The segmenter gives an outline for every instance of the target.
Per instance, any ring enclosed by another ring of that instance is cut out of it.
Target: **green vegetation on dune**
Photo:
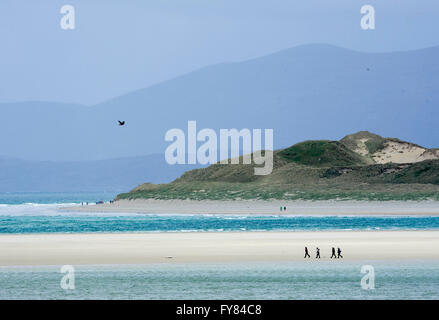
[[[366,146],[369,152],[369,154],[372,154],[377,152],[383,149],[385,145],[385,140],[379,140],[381,141],[373,140],[369,140],[365,142],[365,146]]]
[[[328,200],[332,199],[345,200],[421,200],[432,199],[439,200],[439,160],[431,160],[410,164],[397,164],[393,163],[377,164],[372,162],[370,157],[361,155],[353,151],[357,148],[359,139],[368,139],[365,144],[369,152],[379,150],[385,139],[368,132],[362,132],[346,137],[339,142],[323,140],[315,141],[306,141],[285,149],[275,151],[273,172],[267,176],[254,176],[254,165],[232,164],[215,164],[206,168],[188,171],[171,183],[162,185],[144,184],[137,187],[130,192],[118,195],[117,199],[159,199],[228,200],[251,199],[269,200],[274,199],[297,200]]]
[[[358,200],[421,200],[432,199],[439,200],[439,160],[433,160],[410,165],[400,165],[394,164],[322,168],[314,168],[290,163],[275,169],[271,175],[258,177],[250,181],[226,181],[229,175],[219,176],[211,180],[195,180],[199,173],[197,169],[187,174],[187,180],[184,176],[169,184],[152,186],[148,185],[144,188],[140,186],[128,193],[119,195],[117,199],[136,199],[140,198],[163,199],[224,200],[257,199],[263,200],[278,199],[295,200],[299,199],[310,200],[325,200],[334,199],[345,200],[349,199]],[[234,171],[243,165],[221,165],[225,167],[232,166]],[[428,177],[428,182],[423,181]]]
[[[339,141],[351,150],[355,150],[359,146],[359,142],[364,141],[367,151],[370,155],[374,153],[383,149],[385,145],[386,139],[378,135],[371,133],[367,131],[361,131],[354,134],[348,135]]]
[[[439,185],[439,160],[427,160],[422,162],[416,163],[408,166],[399,172],[395,173],[394,177],[392,177],[392,182],[395,183],[428,183],[432,184]]]
[[[318,140],[316,141],[306,141],[295,145],[279,152],[280,156],[289,161],[293,161],[305,165],[322,167],[341,166],[362,165],[367,164],[367,161],[362,157],[348,148],[343,144],[337,141]]]
[[[274,186],[264,185],[251,186],[247,184],[231,183],[214,183],[206,184],[192,183],[182,184],[169,186],[164,186],[154,191],[138,191],[120,194],[117,199],[157,199],[166,200],[179,199],[184,200],[188,199],[195,200],[249,200],[253,199],[262,200],[368,200],[439,200],[439,187],[434,185],[417,185],[411,184],[409,189],[406,185],[399,184],[351,185],[320,184],[304,185],[278,185]]]

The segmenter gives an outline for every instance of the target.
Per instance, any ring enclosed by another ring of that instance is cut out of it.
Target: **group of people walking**
[[[341,250],[338,246],[337,250],[337,254],[336,255],[336,251],[334,247],[332,247],[332,253],[330,257],[331,259],[333,258],[337,259],[339,258],[343,258],[343,256],[341,254],[342,251]],[[321,258],[320,253],[320,248],[316,247],[316,259],[320,259]],[[305,254],[304,258],[311,258],[311,256],[309,254],[308,248],[306,246],[305,248]]]

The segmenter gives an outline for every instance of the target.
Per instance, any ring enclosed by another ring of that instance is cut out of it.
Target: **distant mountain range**
[[[295,141],[326,138],[337,140],[346,132],[369,130],[384,135],[390,135],[431,147],[439,144],[439,135],[435,134],[439,117],[439,47],[406,52],[384,53],[362,53],[327,45],[307,45],[286,50],[263,57],[242,62],[218,64],[188,74],[90,107],[44,102],[2,103],[0,107],[2,122],[0,126],[0,152],[7,156],[29,160],[74,161],[86,161],[138,156],[163,153],[167,145],[163,138],[167,130],[173,128],[186,128],[187,120],[196,120],[199,128],[274,128],[275,149],[284,148]],[[117,125],[117,120],[127,121],[123,127]]]
[[[136,185],[145,181],[156,183],[170,182],[178,177],[187,170],[201,167],[196,165],[186,166],[171,166],[166,163],[163,155],[151,155],[140,157],[124,158],[94,161],[70,162],[38,161],[29,161],[5,157],[0,157],[0,192],[116,192],[126,192]]]
[[[140,185],[128,193],[118,195],[118,199],[152,198],[157,199],[213,199],[217,200],[230,199],[305,199],[314,200],[341,199],[376,200],[412,200],[439,199],[439,150],[426,148],[394,138],[385,138],[365,131],[343,137],[340,141],[324,140],[308,140],[274,152],[274,166],[272,174],[265,176],[254,176],[254,165],[234,164],[215,164],[205,168],[188,171],[170,184],[156,185],[149,183]]]

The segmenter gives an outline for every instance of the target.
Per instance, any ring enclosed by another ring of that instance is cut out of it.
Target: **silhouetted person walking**
[[[320,250],[317,246],[316,251],[316,259],[320,259],[321,258],[320,255]]]
[[[338,254],[337,258],[343,258],[343,256],[341,254],[341,250],[339,247],[337,250],[337,254]]]
[[[335,249],[336,248],[332,247],[332,253],[330,258],[332,259],[333,258],[337,258],[336,254]]]
[[[305,254],[304,258],[308,258],[306,257],[310,258],[309,251],[308,253],[308,249],[309,248],[305,247]]]

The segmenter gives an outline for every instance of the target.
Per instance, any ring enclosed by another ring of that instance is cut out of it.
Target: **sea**
[[[0,267],[0,299],[439,299],[439,261],[407,261],[373,261],[374,275],[374,288],[364,288],[361,284],[365,275],[362,269],[365,265],[371,265],[371,261],[327,261],[259,263],[205,263],[128,265],[85,265],[75,266],[75,290],[63,290],[60,285],[60,266],[14,266]],[[90,205],[99,201],[109,201],[116,196],[111,193],[0,193],[0,234],[70,233],[153,232],[210,232],[299,231],[388,230],[439,230],[439,216],[362,216],[276,215],[153,214],[115,213],[110,214],[60,211],[59,208],[88,202]]]

